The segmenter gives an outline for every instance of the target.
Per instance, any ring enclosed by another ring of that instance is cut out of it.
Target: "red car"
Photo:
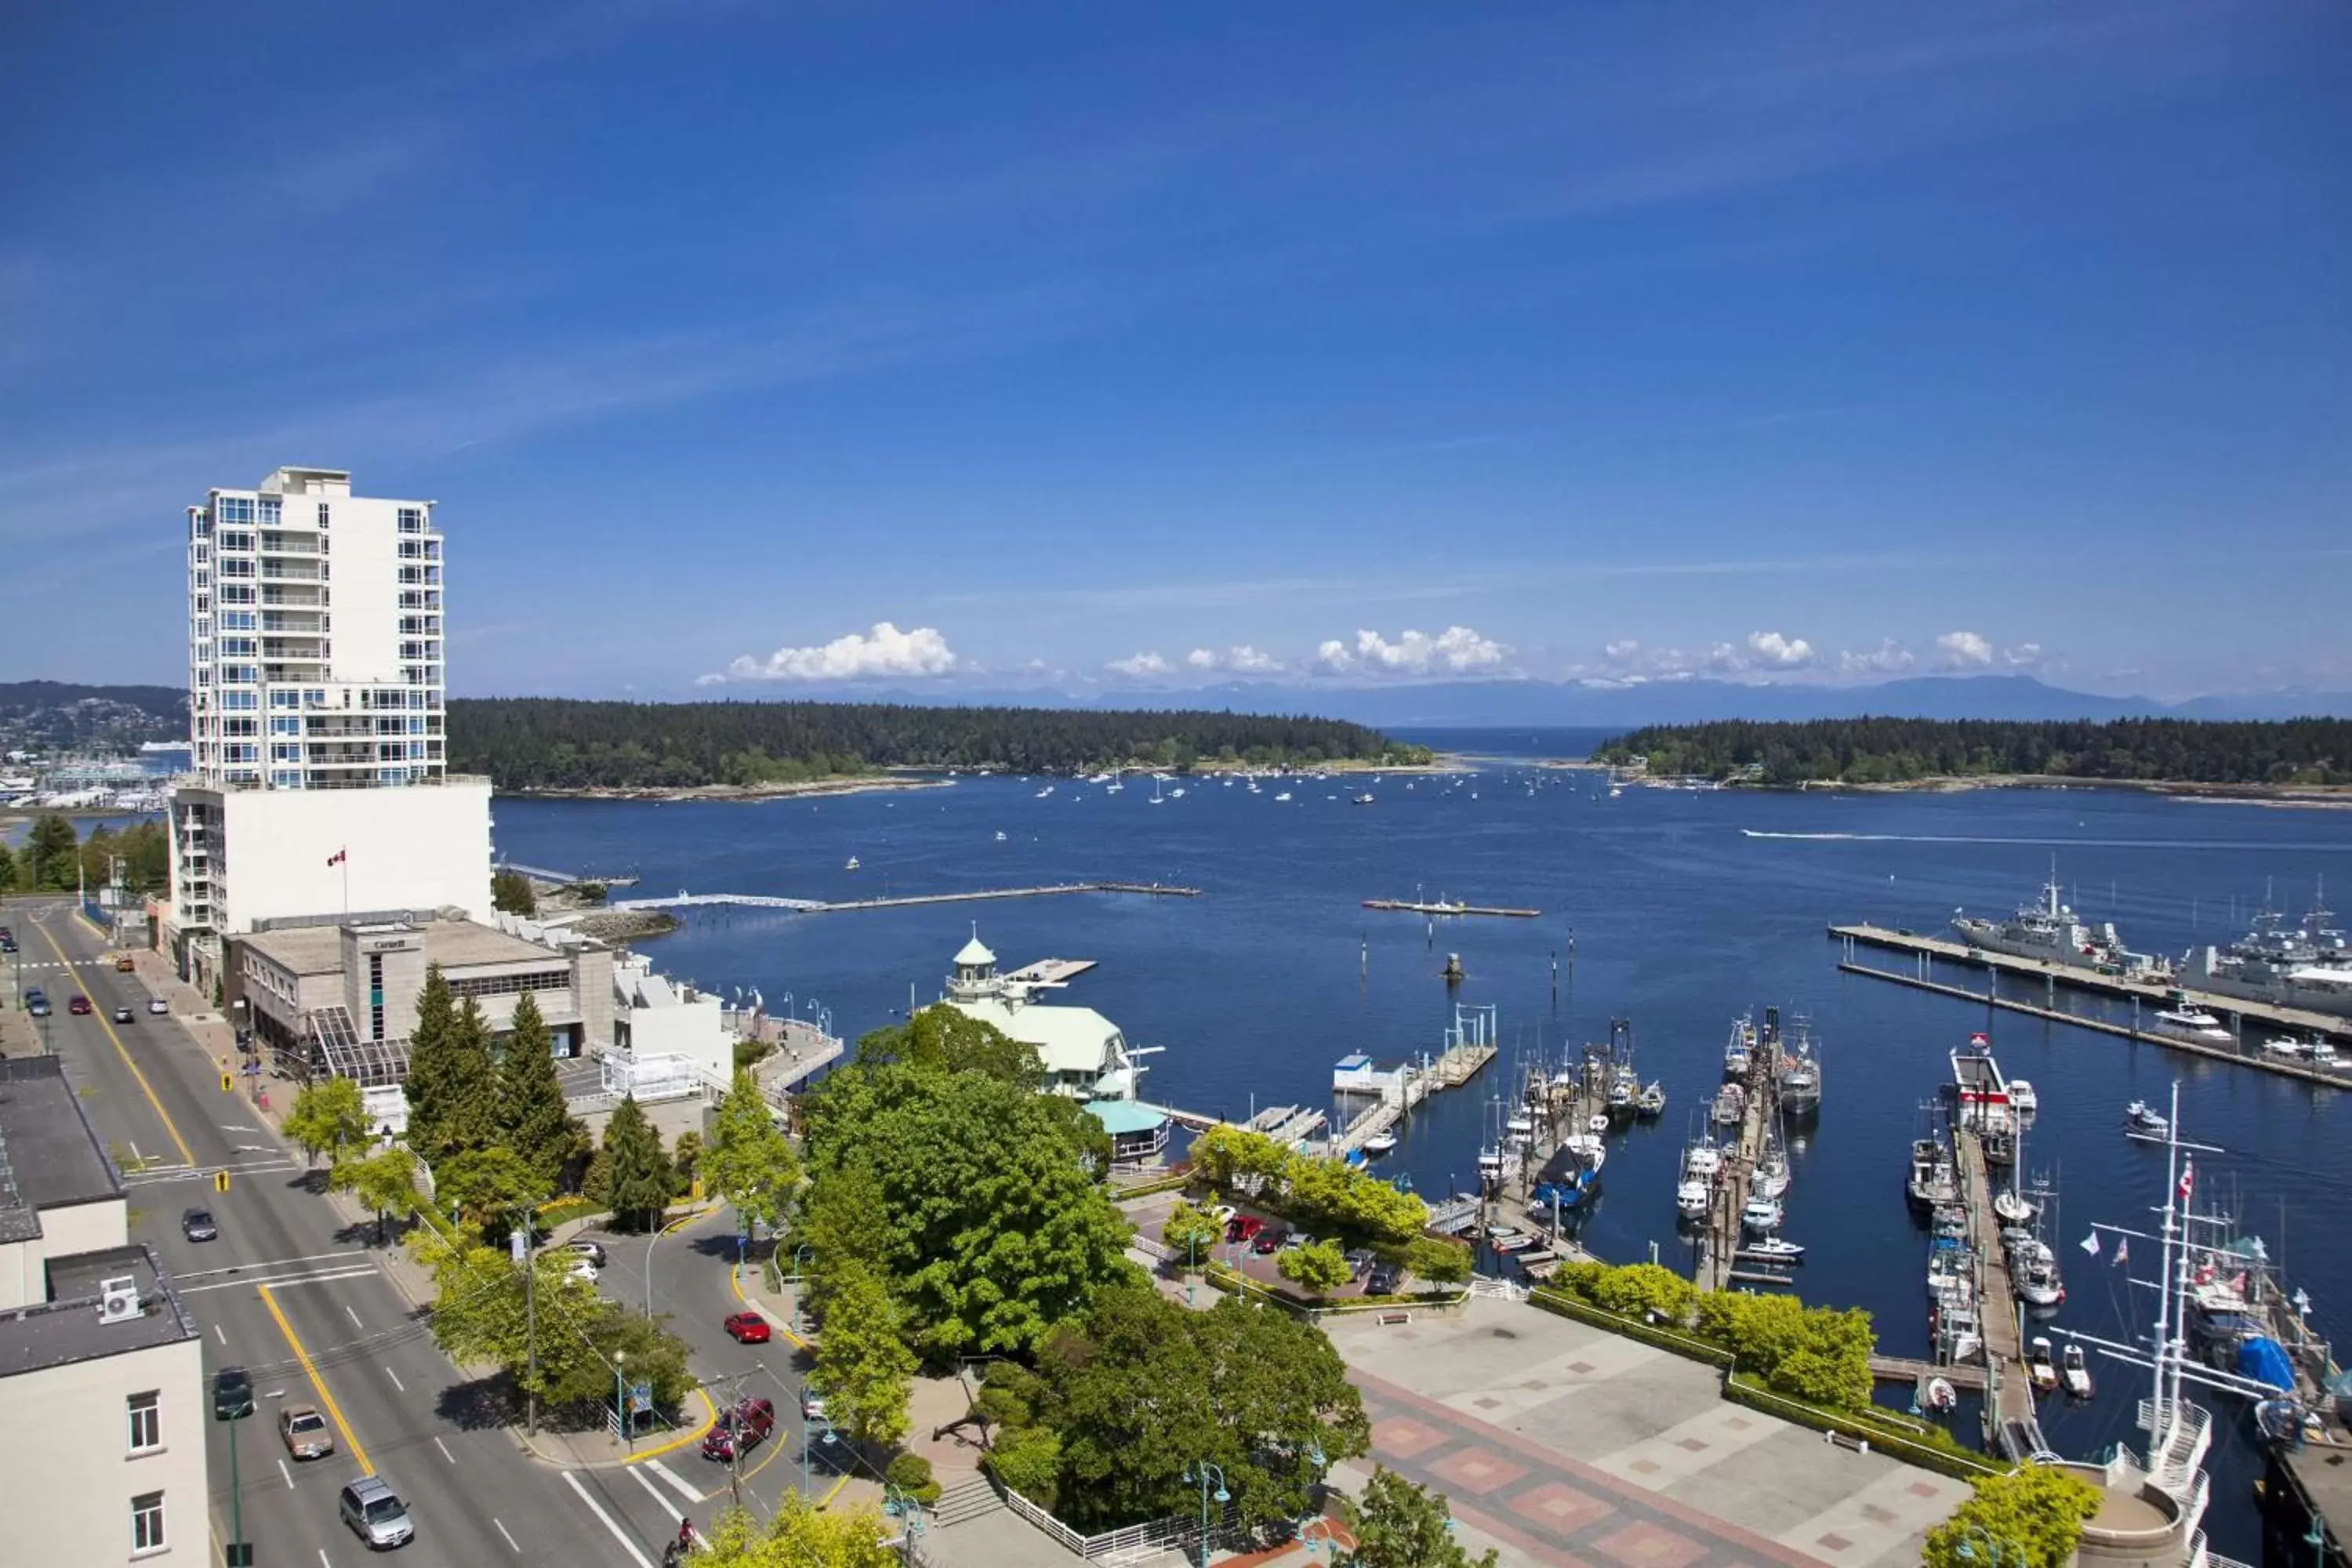
[[[1266,1227],[1257,1231],[1253,1243],[1253,1252],[1261,1255],[1271,1255],[1279,1251],[1287,1233],[1280,1227]]]
[[[754,1311],[742,1311],[724,1319],[723,1327],[738,1343],[768,1343],[772,1337],[771,1324],[764,1317]]]
[[[1265,1228],[1265,1221],[1256,1216],[1238,1215],[1227,1222],[1224,1237],[1228,1242],[1246,1242],[1256,1237]]]
[[[703,1440],[700,1452],[708,1459],[732,1460],[772,1434],[774,1425],[774,1410],[770,1399],[749,1396],[732,1409],[723,1413]]]
[[[87,1016],[92,1013],[92,1004],[86,995],[77,994],[70,999],[68,1005],[69,1014],[79,1016]]]

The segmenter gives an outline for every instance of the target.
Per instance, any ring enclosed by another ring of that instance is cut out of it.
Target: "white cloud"
[[[1610,642],[1604,646],[1602,651],[1605,658],[1613,663],[1622,663],[1632,660],[1640,653],[1643,645],[1637,639],[1624,638]]]
[[[1841,651],[1834,665],[1842,674],[1893,674],[1912,668],[1916,663],[1916,655],[1892,637],[1885,638],[1875,649]]]
[[[937,628],[920,627],[903,632],[890,621],[876,622],[868,634],[849,633],[823,645],[781,647],[762,660],[747,656],[732,660],[723,676],[705,676],[696,684],[713,685],[727,679],[826,681],[889,678],[930,678],[949,674],[961,661]]]
[[[1972,631],[1955,631],[1939,635],[1936,639],[1937,647],[1941,651],[1943,663],[1951,668],[1980,668],[1990,664],[1994,657],[1993,646],[1984,636]]]
[[[1747,639],[1747,647],[1758,664],[1769,668],[1801,668],[1812,665],[1816,654],[1810,644],[1802,638],[1790,639],[1776,631],[1750,632]]]
[[[2041,663],[2042,651],[2039,644],[2028,642],[2005,650],[2002,655],[2005,663],[2013,668],[2030,667]]]
[[[1208,670],[1217,668],[1220,658],[1213,650],[1203,647],[1195,647],[1186,657],[1186,663],[1196,669]]]
[[[1352,647],[1338,639],[1328,639],[1318,646],[1318,659],[1333,673],[1464,673],[1501,665],[1507,648],[1465,626],[1454,626],[1435,637],[1408,628],[1392,643],[1377,631],[1359,629]]]
[[[1204,647],[1196,647],[1187,655],[1185,662],[1192,668],[1204,671],[1224,669],[1238,673],[1256,674],[1276,672],[1284,668],[1280,660],[1248,645],[1234,645],[1223,652]]]
[[[1106,668],[1117,673],[1131,678],[1141,678],[1167,674],[1172,668],[1169,660],[1156,651],[1140,651],[1130,657],[1108,662]]]

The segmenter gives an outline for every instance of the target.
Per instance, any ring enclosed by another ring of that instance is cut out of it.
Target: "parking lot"
[[[1202,1260],[1230,1268],[1266,1288],[1302,1295],[1306,1292],[1278,1273],[1278,1250],[1259,1251],[1264,1229],[1245,1239],[1220,1242]],[[1167,1217],[1184,1194],[1165,1192],[1122,1205],[1141,1237],[1158,1244]],[[1293,1234],[1290,1223],[1244,1205],[1236,1206],[1237,1216],[1275,1231],[1281,1237]],[[1361,1273],[1349,1283],[1328,1293],[1325,1299],[1338,1302],[1367,1295],[1370,1273]],[[1400,1276],[1399,1289],[1410,1289],[1410,1276]]]

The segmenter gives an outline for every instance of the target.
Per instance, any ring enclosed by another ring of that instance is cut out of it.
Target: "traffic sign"
[[[650,1411],[652,1405],[650,1384],[639,1384],[629,1386],[628,1402],[632,1414],[642,1414]]]
[[[230,1189],[231,1176],[229,1171],[222,1170],[214,1173],[214,1184],[217,1192],[226,1193]]]

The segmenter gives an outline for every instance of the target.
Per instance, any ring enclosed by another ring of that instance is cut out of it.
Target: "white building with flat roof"
[[[207,1419],[200,1331],[154,1252],[128,1239],[125,1188],[55,1056],[0,1059],[0,1399],[15,1418],[0,1422],[0,1475],[6,1478],[6,1504],[0,1507],[0,1563],[100,1564],[157,1560],[197,1565],[214,1561],[208,1532]]]
[[[489,780],[447,773],[443,542],[430,501],[356,497],[346,470],[293,467],[278,468],[251,490],[215,488],[186,516],[192,774],[173,796],[171,942],[182,974],[205,984],[222,974],[220,941],[285,917],[400,915],[414,911],[486,910],[490,871]]]
[[[1095,1009],[1031,1001],[1031,985],[998,975],[996,956],[975,935],[953,958],[953,970],[940,1005],[992,1026],[1011,1038],[1034,1047],[1044,1067],[1047,1090],[1087,1100],[1134,1099],[1136,1092],[1136,1062],[1118,1026]]]

